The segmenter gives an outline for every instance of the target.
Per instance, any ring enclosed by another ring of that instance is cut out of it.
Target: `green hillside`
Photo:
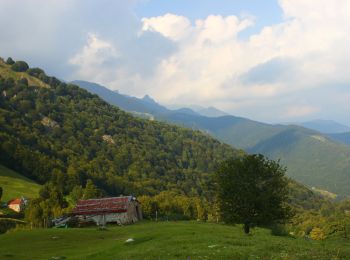
[[[350,132],[344,132],[344,133],[328,134],[329,137],[337,141],[341,142],[345,144],[350,145]]]
[[[280,159],[282,164],[287,167],[287,175],[296,180],[311,187],[318,188],[342,195],[350,195],[350,146],[337,142],[318,132],[297,126],[270,125],[240,118],[234,118],[230,117],[213,118],[206,122],[203,119],[199,120],[196,116],[186,123],[206,131],[224,142],[246,150],[251,153],[261,153],[270,158],[276,160]],[[189,115],[181,118],[172,116],[171,120],[178,122],[188,120]]]
[[[33,198],[38,196],[39,188],[40,190],[40,185],[25,177],[1,165],[0,166],[0,185],[3,189],[3,194],[2,201],[7,201],[11,199],[16,198],[23,196],[29,198]]]
[[[350,146],[346,146],[336,141],[330,139],[316,131],[297,126],[276,125],[266,124],[244,118],[232,116],[224,116],[215,118],[202,116],[193,112],[189,112],[185,109],[173,110],[169,110],[153,102],[147,105],[144,100],[122,95],[109,90],[99,85],[87,82],[75,81],[81,86],[98,95],[111,104],[122,107],[123,109],[135,111],[142,113],[152,113],[156,119],[195,129],[198,129],[217,138],[222,141],[238,148],[244,149],[252,153],[261,153],[273,159],[281,159],[281,162],[287,166],[287,174],[298,181],[313,187],[343,195],[350,195]],[[347,141],[348,136],[345,134],[340,136],[336,135],[330,137],[343,141]]]
[[[294,128],[296,129],[289,129],[261,142],[249,150],[255,152],[260,152],[265,154],[272,158],[280,158],[282,164],[289,166],[288,171],[289,175],[301,182],[310,186],[320,187],[326,190],[341,194],[345,194],[349,195],[350,171],[350,147],[334,142],[322,135],[312,131],[308,132],[303,129]]]
[[[0,258],[9,259],[134,259],[347,259],[350,254],[350,248],[347,240],[335,239],[320,242],[297,238],[272,236],[269,230],[257,228],[253,230],[253,235],[244,235],[240,226],[230,226],[210,223],[192,222],[145,222],[129,226],[119,227],[109,227],[107,231],[100,231],[95,228],[73,229],[40,229],[28,231],[22,231],[10,233],[0,236]],[[130,237],[135,241],[128,243],[124,242]]]
[[[40,69],[30,70],[31,75],[51,87],[44,87],[16,79],[24,73],[12,75],[14,73],[8,65],[2,63],[0,78],[0,162],[9,168],[22,173],[29,178],[42,184],[50,181],[66,195],[76,186],[84,186],[89,178],[107,195],[129,194],[138,195],[154,195],[165,190],[188,196],[202,196],[210,185],[210,176],[215,171],[217,163],[227,158],[244,153],[199,132],[158,122],[137,118],[105,102],[98,97],[74,85],[63,83],[55,78],[46,76]]]

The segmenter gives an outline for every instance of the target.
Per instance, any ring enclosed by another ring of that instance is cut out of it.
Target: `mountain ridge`
[[[278,124],[274,125],[263,123],[248,119],[229,115],[217,117],[207,117],[193,113],[186,113],[185,110],[169,110],[163,107],[162,110],[154,110],[151,114],[155,115],[155,119],[168,122],[198,130],[211,135],[223,142],[252,153],[261,153],[273,159],[281,159],[281,162],[288,167],[287,175],[309,186],[327,190],[339,194],[350,195],[350,172],[346,169],[350,169],[350,147],[335,141],[326,135],[311,129],[296,125],[286,125]],[[118,102],[110,103],[119,106]]]

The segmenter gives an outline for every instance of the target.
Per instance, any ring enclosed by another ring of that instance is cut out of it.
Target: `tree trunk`
[[[245,223],[244,226],[244,230],[245,234],[249,234],[250,230],[250,227],[248,223]]]

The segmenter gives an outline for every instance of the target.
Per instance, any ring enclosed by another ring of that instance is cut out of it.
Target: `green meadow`
[[[350,250],[349,241],[339,239],[335,240],[314,241],[302,238],[272,236],[270,230],[261,228],[254,229],[251,235],[244,235],[241,225],[233,226],[212,223],[194,222],[143,222],[132,225],[126,226],[108,226],[106,230],[99,230],[95,227],[82,228],[21,230],[9,232],[0,236],[0,259],[350,259]],[[133,238],[132,242],[125,241]]]
[[[14,198],[22,196],[26,197],[31,198],[37,197],[40,187],[40,185],[25,177],[1,165],[0,166],[0,185],[3,189],[3,195],[1,201],[7,201]]]

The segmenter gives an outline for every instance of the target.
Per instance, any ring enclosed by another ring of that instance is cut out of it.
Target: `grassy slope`
[[[0,166],[0,185],[3,189],[3,194],[2,201],[7,201],[13,198],[24,196],[30,198],[37,197],[40,186],[34,182],[23,176],[1,165]]]
[[[270,236],[270,231],[265,229],[253,229],[253,235],[244,235],[240,226],[235,227],[217,224],[186,222],[167,222],[157,223],[145,222],[129,226],[108,228],[108,231],[99,231],[95,228],[73,229],[48,229],[13,232],[0,236],[0,259],[7,259],[51,259],[52,257],[88,259],[190,259],[228,259],[346,259],[346,256],[350,256],[350,248],[345,240],[329,240],[321,242],[285,237]],[[132,238],[136,241],[129,243],[124,243],[127,238]]]
[[[5,78],[9,78],[10,77],[16,80],[18,80],[22,78],[26,78],[28,81],[29,85],[43,87],[49,88],[49,85],[36,78],[31,76],[24,72],[15,72],[10,69],[10,65],[8,65],[0,60],[0,75]]]

